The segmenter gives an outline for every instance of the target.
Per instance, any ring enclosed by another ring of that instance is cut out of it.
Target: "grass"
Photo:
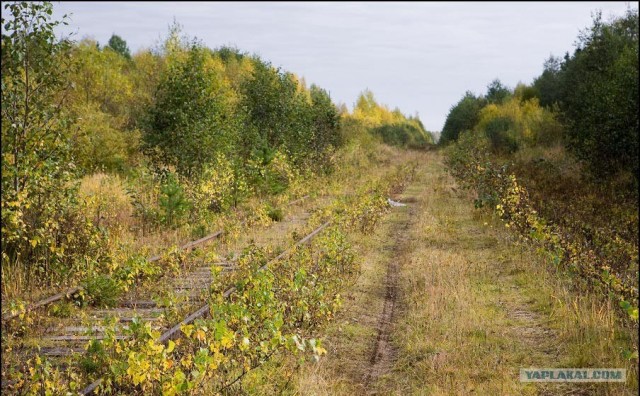
[[[303,374],[298,380],[297,387],[303,393],[313,395],[354,394],[362,394],[367,390],[361,380],[367,375],[370,360],[378,333],[379,317],[383,310],[385,291],[386,262],[392,258],[393,249],[393,241],[385,237],[393,227],[393,219],[389,219],[374,236],[359,238],[356,248],[362,261],[360,277],[355,287],[346,294],[343,313],[329,326],[326,339],[324,343],[329,360],[323,360],[317,365],[310,364],[304,368]],[[395,217],[395,212],[389,217]]]
[[[362,245],[365,261],[362,278],[348,294],[343,312],[327,332],[328,357],[316,365],[306,365],[299,374],[294,394],[323,395],[363,394],[364,390],[384,395],[495,394],[581,394],[636,395],[638,388],[637,361],[625,359],[622,352],[637,343],[635,329],[627,327],[617,319],[615,307],[604,299],[587,291],[577,292],[571,279],[555,270],[543,255],[519,243],[499,221],[473,208],[472,200],[462,192],[445,173],[438,154],[427,154],[417,180],[423,190],[414,189],[418,196],[408,247],[410,251],[401,266],[399,308],[395,315],[392,336],[397,355],[393,367],[373,384],[363,384],[361,372],[373,344],[371,340],[377,324],[370,316],[377,316],[381,277],[389,257],[386,243]],[[519,381],[519,369],[529,367],[594,367],[627,368],[627,384],[526,384]],[[402,221],[396,211],[378,231],[377,238],[387,242],[394,238],[393,221]]]
[[[273,207],[269,205],[268,207],[267,205],[267,214],[270,219],[275,222],[279,222],[283,220],[284,218],[284,213],[282,209],[278,207]]]
[[[136,222],[133,216],[133,207],[131,203],[131,197],[127,194],[124,183],[118,175],[110,175],[102,173],[98,173],[86,176],[81,181],[78,195],[80,200],[85,203],[85,208],[87,215],[97,227],[107,229],[115,237],[121,237],[125,233],[136,227]]]

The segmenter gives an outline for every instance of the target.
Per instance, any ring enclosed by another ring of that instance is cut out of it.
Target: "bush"
[[[48,313],[52,316],[58,318],[68,318],[72,316],[74,310],[74,306],[73,302],[67,301],[60,301],[54,304],[53,304],[48,307]]]
[[[103,344],[100,340],[91,340],[87,348],[86,354],[80,358],[79,365],[84,372],[88,374],[92,374],[98,372],[101,368],[105,366],[107,357],[108,356]]]
[[[486,104],[486,100],[482,96],[477,97],[470,92],[466,92],[465,96],[455,105],[451,108],[447,117],[439,140],[439,144],[446,144],[457,140],[459,135],[462,131],[474,129],[480,117],[480,112]]]
[[[99,239],[90,223],[86,221],[76,199],[77,187],[77,169],[73,163],[71,130],[74,120],[66,109],[69,78],[75,71],[74,59],[70,54],[70,41],[56,39],[53,28],[64,21],[51,21],[52,5],[46,2],[3,2],[2,65],[2,121],[1,125],[2,165],[2,204],[2,267],[15,266],[26,274],[26,284],[39,284],[67,280],[81,271],[84,260],[99,255]],[[2,286],[15,280],[2,277]]]
[[[112,307],[116,306],[119,297],[122,291],[114,279],[107,275],[97,275],[87,281],[84,287],[86,297],[89,304],[100,307]]]
[[[537,97],[526,101],[522,96],[524,91],[520,88],[513,97],[500,105],[490,104],[481,110],[479,120],[476,126],[477,130],[485,134],[490,141],[492,149],[496,153],[510,154],[523,147],[533,147],[539,144],[550,146],[554,145],[561,140],[562,128],[552,111],[546,109],[540,106]]]
[[[248,192],[246,184],[244,179],[235,165],[228,157],[222,154],[218,154],[212,164],[205,166],[201,175],[194,185],[189,188],[189,195],[197,214],[205,214],[209,212],[219,213],[225,211],[242,200]]]
[[[273,207],[269,205],[267,207],[267,214],[270,219],[275,222],[279,222],[283,220],[284,216],[283,210],[281,208]]]
[[[173,227],[179,226],[184,221],[190,207],[191,206],[186,197],[182,187],[178,182],[173,174],[169,173],[166,178],[160,189],[159,203],[161,214],[161,221],[166,225]]]
[[[121,122],[114,117],[99,110],[96,105],[82,106],[76,110],[81,115],[76,124],[78,132],[74,139],[73,150],[77,165],[85,172],[94,172],[98,171],[109,172],[124,172],[133,165],[134,159],[138,154],[140,135],[137,130],[124,130]]]
[[[268,195],[275,195],[283,192],[300,177],[298,171],[293,165],[287,156],[279,151],[270,150],[265,147],[261,150],[255,150],[253,156],[254,158],[249,161],[246,167],[250,182],[254,186],[258,193]]]
[[[131,198],[128,194],[120,177],[116,175],[109,175],[102,173],[98,173],[90,176],[86,176],[82,179],[78,194],[80,198],[84,203],[87,216],[91,219],[96,227],[103,230],[108,230],[111,235],[119,235],[126,230],[127,226],[131,225],[133,214],[133,208]]]
[[[638,100],[639,96],[638,21],[638,10],[629,10],[625,16],[608,23],[603,22],[600,14],[595,17],[591,28],[580,35],[577,48],[572,57],[567,59],[563,65],[561,109],[567,122],[568,143],[573,152],[590,166],[592,173],[602,178],[622,171],[631,172],[638,181],[639,165],[639,139]]]
[[[513,153],[518,150],[519,146],[515,137],[515,133],[513,120],[505,116],[501,116],[490,120],[485,126],[485,133],[491,144],[491,146],[494,152],[503,153]]]
[[[177,257],[179,261],[179,255],[173,251],[165,258],[163,256],[163,260],[151,262],[142,254],[138,254],[128,257],[124,263],[116,268],[113,273],[113,277],[123,289],[127,290],[131,285],[144,279],[156,279],[162,272],[167,270],[171,271],[175,270],[176,266],[173,259]]]
[[[170,56],[157,88],[155,100],[148,113],[148,124],[143,135],[143,147],[155,163],[161,166],[174,166],[179,175],[189,177],[198,176],[204,166],[211,163],[221,148],[231,143],[233,127],[229,106],[229,92],[222,75],[223,66],[220,60],[211,57],[208,51],[198,45],[193,45],[191,49],[185,51],[179,56]]]
[[[136,228],[141,229],[143,236],[152,229],[161,224],[161,215],[158,206],[158,198],[160,191],[161,177],[158,173],[150,171],[146,166],[141,166],[136,168],[134,173],[127,184],[126,191],[130,198],[130,201],[133,207],[133,216],[137,221]]]

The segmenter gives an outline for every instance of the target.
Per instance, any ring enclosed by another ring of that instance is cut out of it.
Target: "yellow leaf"
[[[193,325],[185,325],[181,327],[181,331],[185,334],[186,337],[190,337],[191,333],[192,334],[194,327]]]
[[[164,346],[160,344],[157,344],[153,341],[155,340],[149,340],[147,344],[149,348],[152,352],[159,353],[164,349]]]
[[[133,377],[133,381],[134,385],[136,385],[140,384],[145,381],[145,377],[147,376],[143,373],[144,374],[140,374]]]
[[[222,347],[227,348],[233,346],[234,342],[234,335],[236,335],[232,332],[226,332],[224,336],[221,339],[220,343]]]
[[[191,359],[191,355],[186,355],[188,356],[183,357],[180,362],[185,368],[190,368],[192,362]]]
[[[173,367],[174,361],[170,359],[168,360],[163,361],[163,367],[164,371],[166,371]]]

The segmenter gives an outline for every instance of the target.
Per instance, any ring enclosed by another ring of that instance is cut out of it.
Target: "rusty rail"
[[[27,313],[31,311],[40,307],[45,306],[61,299],[66,298],[79,291],[82,290],[82,286],[76,286],[70,288],[65,291],[60,292],[47,298],[32,304],[28,305],[24,310],[17,312],[8,314],[2,317],[3,322]]]
[[[75,286],[58,293],[35,303],[29,305],[23,310],[18,312],[7,314],[2,317],[2,322],[7,321],[36,309],[50,304],[65,298],[68,298],[76,292],[83,290],[82,286]],[[180,247],[179,250],[186,250],[213,239],[221,235],[225,231],[219,230],[212,234],[194,241],[192,241]],[[158,255],[148,259],[149,262],[155,262],[162,258],[162,255]]]

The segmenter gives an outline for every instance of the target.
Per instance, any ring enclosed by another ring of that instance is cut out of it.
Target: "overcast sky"
[[[88,35],[105,45],[113,32],[124,38],[133,52],[153,46],[167,35],[168,27],[175,18],[187,35],[201,39],[210,48],[233,44],[243,51],[257,54],[274,64],[305,78],[308,84],[314,83],[329,91],[335,102],[347,104],[351,108],[359,93],[366,88],[372,90],[380,103],[399,108],[406,114],[419,115],[428,130],[440,131],[450,108],[468,90],[482,94],[495,77],[512,88],[520,81],[529,83],[541,73],[543,62],[552,54],[561,56],[567,51],[572,52],[579,31],[591,25],[591,12],[601,8],[605,17],[623,15],[628,6],[637,8],[637,3],[615,2],[466,3],[462,2],[386,3],[303,2],[299,3],[145,2],[54,2],[55,18],[71,13],[71,21],[65,32],[75,31],[77,40]]]

